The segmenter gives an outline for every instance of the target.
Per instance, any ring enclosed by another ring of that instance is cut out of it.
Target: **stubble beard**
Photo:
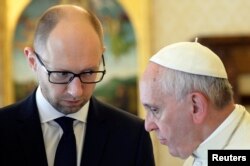
[[[78,112],[85,104],[83,101],[79,106],[68,107],[70,106],[64,106],[61,104],[57,102],[58,103],[51,103],[54,108],[59,112],[63,113],[64,114],[70,114]]]

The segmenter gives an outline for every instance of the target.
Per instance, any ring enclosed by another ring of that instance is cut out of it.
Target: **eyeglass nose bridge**
[[[81,80],[81,74],[78,74],[72,73],[72,78],[71,76],[68,82],[68,84],[72,82],[74,79],[74,78],[78,77],[81,83],[85,83]]]

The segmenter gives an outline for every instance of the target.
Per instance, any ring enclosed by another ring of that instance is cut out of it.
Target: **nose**
[[[144,123],[145,127],[145,130],[149,132],[153,131],[158,129],[158,128],[155,122],[154,121],[153,116],[148,113],[147,114],[145,120],[145,125]]]
[[[80,78],[76,77],[67,85],[67,90],[70,95],[75,98],[82,96],[83,92],[83,85],[81,81],[80,82]]]

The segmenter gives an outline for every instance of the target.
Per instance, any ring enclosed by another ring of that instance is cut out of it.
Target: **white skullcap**
[[[163,48],[158,52],[150,58],[150,61],[171,69],[182,71],[188,73],[207,76],[222,78],[227,78],[227,74],[224,66],[221,60],[216,54],[206,47],[196,42],[178,42],[180,43],[175,43],[167,46]]]

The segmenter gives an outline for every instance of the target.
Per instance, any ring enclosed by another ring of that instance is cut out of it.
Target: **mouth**
[[[158,138],[159,142],[164,145],[167,145],[167,140],[162,138]]]
[[[77,106],[81,105],[81,100],[64,100],[64,102],[65,102],[67,106]]]

